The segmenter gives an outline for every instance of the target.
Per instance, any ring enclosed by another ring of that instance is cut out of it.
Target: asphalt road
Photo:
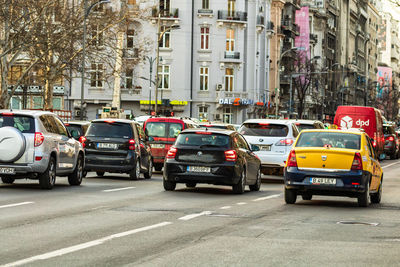
[[[400,264],[400,161],[385,160],[382,164],[384,171],[383,199],[381,204],[374,204],[367,208],[358,208],[356,199],[336,197],[314,197],[312,201],[303,201],[299,196],[296,205],[285,205],[283,197],[283,184],[279,180],[264,182],[260,192],[247,192],[242,195],[233,195],[229,187],[201,185],[191,190],[180,184],[175,192],[163,191],[161,174],[156,174],[149,180],[130,181],[127,175],[107,175],[103,178],[96,177],[95,173],[89,173],[81,187],[70,187],[66,178],[57,177],[57,186],[51,191],[40,190],[36,181],[17,180],[14,185],[0,185],[0,266],[147,266],[357,266],[392,266]]]

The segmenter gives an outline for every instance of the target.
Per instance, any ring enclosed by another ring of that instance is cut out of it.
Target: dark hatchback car
[[[386,155],[390,156],[390,159],[398,159],[399,157],[399,142],[397,133],[395,131],[394,126],[387,124],[383,124],[383,131],[385,139],[384,150],[384,151]]]
[[[84,136],[90,124],[90,122],[88,121],[68,121],[70,122],[65,122],[64,124],[73,138],[77,140],[79,140],[81,136]]]
[[[232,124],[216,123],[201,123],[198,125],[202,128],[208,128],[225,129],[235,131],[236,131],[236,129]]]
[[[105,172],[116,173],[128,173],[131,179],[135,180],[139,178],[141,172],[144,173],[144,177],[148,179],[152,177],[152,160],[151,149],[148,143],[148,139],[145,135],[143,130],[139,124],[131,120],[119,119],[99,119],[92,121],[85,136],[81,137],[81,142],[85,148],[86,158],[85,171],[95,171],[98,176],[103,176]]]
[[[164,190],[171,191],[175,189],[177,183],[186,183],[186,187],[195,187],[197,183],[201,183],[232,186],[233,192],[239,194],[243,193],[247,184],[251,191],[258,191],[261,185],[260,160],[252,151],[249,145],[241,134],[235,131],[228,130],[212,129],[189,129],[180,133],[175,143],[167,153],[164,165],[163,180]]]

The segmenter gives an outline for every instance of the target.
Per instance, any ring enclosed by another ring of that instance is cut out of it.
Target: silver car
[[[54,113],[43,111],[19,110],[20,111],[0,110],[0,176],[3,183],[12,184],[15,179],[22,178],[35,179],[39,180],[40,187],[44,189],[50,189],[54,187],[56,176],[68,176],[69,185],[80,185],[82,181],[82,174],[84,166],[84,151],[80,142],[72,138],[62,121]]]

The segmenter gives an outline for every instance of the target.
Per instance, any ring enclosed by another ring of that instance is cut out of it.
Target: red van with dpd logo
[[[338,106],[334,120],[334,124],[342,129],[357,128],[361,128],[365,130],[369,137],[373,139],[373,144],[377,153],[379,156],[384,153],[384,145],[385,141],[383,131],[383,122],[381,112],[377,109],[372,107],[356,106]]]

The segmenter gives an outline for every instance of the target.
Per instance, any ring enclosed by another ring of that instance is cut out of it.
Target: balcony
[[[315,34],[310,33],[310,37],[308,38],[310,38],[310,42],[315,44],[316,43],[318,42],[318,36],[319,35]]]
[[[152,14],[151,19],[152,23],[156,23],[157,17],[158,19],[159,15],[161,20],[173,21],[177,24],[179,21],[179,9],[177,8],[171,8],[167,10],[165,9],[161,10],[157,8],[153,8],[152,10]]]
[[[260,25],[265,26],[265,20],[264,16],[260,15],[258,15],[257,18],[257,25]]]
[[[285,3],[288,4],[292,4],[295,8],[299,10],[300,8],[300,0],[286,0]]]
[[[123,49],[123,58],[128,59],[137,59],[139,54],[139,49],[137,48],[125,48],[127,49]]]
[[[281,26],[284,33],[286,32],[290,32],[297,36],[299,35],[300,28],[297,24],[293,23],[291,19],[285,19],[281,21],[282,26]]]
[[[247,92],[243,92],[227,91],[217,91],[216,93],[216,97],[220,99],[231,98],[237,98],[246,99],[248,97],[248,93]]]
[[[228,51],[224,51],[221,61],[222,62],[237,63],[241,63],[240,52]]]
[[[209,17],[213,17],[213,10],[209,9],[198,9],[197,14],[198,17],[208,16]]]
[[[220,22],[225,23],[237,23],[246,24],[247,22],[247,12],[235,11],[225,11],[219,10],[218,12],[218,16],[217,20]]]
[[[266,31],[268,31],[273,32],[274,30],[274,23],[271,21],[267,21],[266,26]]]

